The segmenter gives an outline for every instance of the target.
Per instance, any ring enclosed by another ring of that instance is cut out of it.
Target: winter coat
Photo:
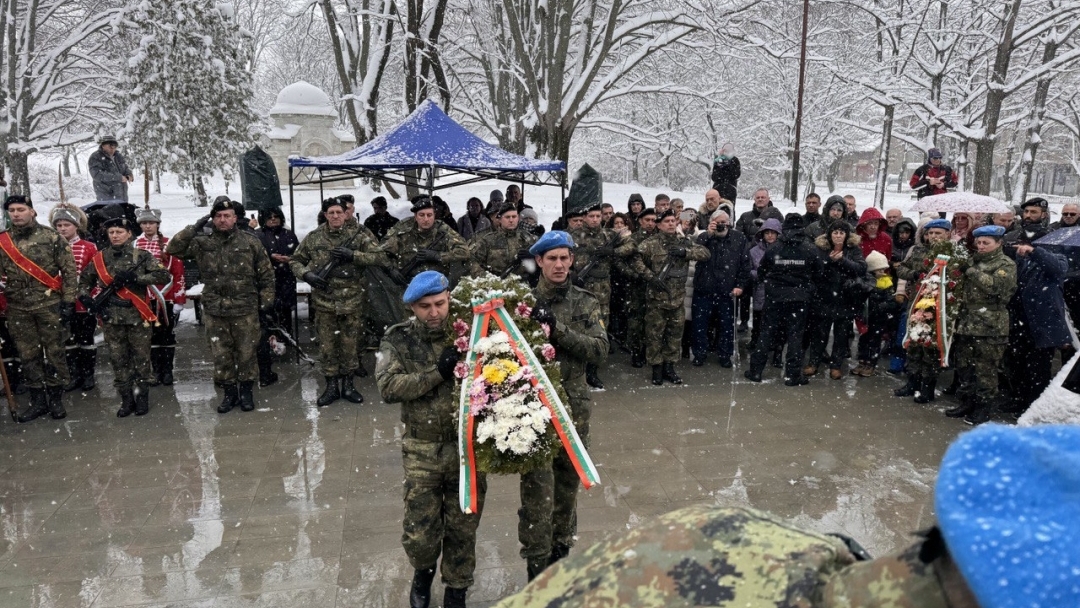
[[[88,168],[92,179],[97,201],[118,200],[128,201],[128,184],[122,181],[123,177],[133,178],[133,174],[128,167],[125,159],[121,153],[117,151],[110,157],[100,148],[89,157]]]
[[[492,226],[490,220],[483,214],[479,215],[474,222],[467,213],[457,220],[457,230],[462,237],[466,240],[470,240],[479,233],[491,230]]]
[[[372,214],[364,220],[364,226],[371,230],[380,241],[385,238],[388,231],[400,221],[397,218],[387,213],[381,214]]]
[[[741,233],[729,229],[724,237],[714,233],[705,232],[697,235],[697,243],[708,249],[710,253],[709,259],[698,263],[695,272],[693,287],[694,294],[711,294],[730,295],[734,288],[748,289],[750,280],[750,262],[746,237]]]
[[[739,159],[734,156],[728,159],[718,160],[713,164],[711,174],[712,188],[718,191],[722,198],[735,202],[737,195],[737,184],[738,180],[741,175],[741,167]]]
[[[962,287],[962,300],[957,319],[956,334],[980,337],[1006,337],[1009,333],[1009,319],[1008,304],[1017,286],[1016,264],[1011,260],[999,248],[988,254],[974,253],[971,264],[964,272]]]
[[[222,317],[235,317],[255,314],[260,310],[272,307],[274,300],[274,272],[262,243],[251,233],[237,229],[222,231],[214,229],[207,233],[206,229],[197,233],[194,225],[184,228],[171,239],[166,247],[166,254],[196,261],[204,287],[201,300],[204,310],[210,315]]]
[[[288,309],[295,308],[297,303],[296,292],[296,279],[289,267],[289,262],[276,262],[271,257],[271,264],[274,270],[275,280],[275,302],[274,307],[280,309]],[[293,231],[282,226],[275,228],[262,228],[255,232],[269,256],[276,254],[280,255],[291,256],[299,245],[299,240]]]
[[[139,297],[149,301],[148,286],[166,284],[170,277],[169,273],[150,252],[135,248],[134,243],[130,241],[120,246],[109,246],[99,252],[108,274],[114,277],[122,271],[134,271],[136,275],[135,283],[125,286]],[[114,294],[106,300],[102,318],[107,325],[139,325],[145,322],[131,301]],[[95,264],[91,263],[81,273],[79,281],[79,296],[93,297],[99,288],[104,289],[106,285],[99,275]]]
[[[1071,336],[1067,325],[1063,291],[1063,283],[1069,267],[1065,256],[1037,246],[1028,256],[1016,256],[1017,288],[1008,306],[1011,320],[1011,332],[1026,331],[1033,339],[1037,348],[1060,347],[1071,343]]]
[[[835,195],[829,197],[823,207],[818,221],[812,224],[808,224],[805,229],[806,234],[811,241],[828,232],[828,226],[835,220],[830,217],[830,210],[834,207],[839,206],[842,210],[845,205],[843,198],[839,196]],[[844,220],[843,215],[839,219]]]
[[[735,225],[735,229],[743,233],[747,239],[751,239],[756,233],[767,219],[774,218],[782,222],[783,220],[783,214],[770,203],[770,204],[760,211],[755,207],[741,215]]]
[[[864,259],[873,251],[881,253],[888,261],[892,257],[892,238],[887,226],[887,222],[876,208],[870,207],[863,212],[856,227],[856,232],[860,239],[860,246]],[[873,222],[878,222],[879,230],[872,240],[869,236],[865,226]]]
[[[664,278],[667,292],[650,285],[645,286],[647,306],[667,310],[680,308],[684,302],[689,262],[707,260],[710,255],[709,250],[683,235],[659,232],[643,240],[638,247],[639,256],[634,262],[637,275],[650,281],[660,276],[668,266],[667,274]],[[670,252],[677,248],[685,249],[685,256],[681,258],[670,257]]]
[[[808,240],[803,231],[781,235],[776,244],[767,250],[758,269],[758,280],[764,283],[765,297],[769,303],[809,301],[813,295],[813,278],[821,273],[823,265],[818,250]]]
[[[911,220],[907,218],[901,218],[893,228],[891,233],[892,241],[892,253],[890,261],[895,264],[903,261],[916,242],[915,236],[917,228],[915,223]],[[911,238],[906,241],[900,241],[899,235],[901,226],[907,226],[911,233]]]
[[[917,191],[917,198],[920,199],[926,196],[946,193],[949,188],[955,188],[958,183],[956,176],[952,169],[948,165],[942,164],[935,167],[927,162],[915,170],[909,181],[910,188]],[[944,187],[930,187],[928,180],[931,177],[937,178],[944,177]]]
[[[860,236],[853,234],[849,234],[843,249],[843,256],[834,262],[828,254],[833,250],[829,235],[822,235],[815,240],[821,259],[822,271],[815,280],[814,288],[813,311],[815,315],[825,319],[850,319],[854,317],[856,310],[864,301],[865,293],[861,293],[858,283],[867,273],[867,266],[860,249]]]
[[[759,279],[759,269],[762,261],[767,251],[779,243],[779,240],[770,245],[764,241],[764,234],[766,230],[772,230],[780,234],[782,226],[780,222],[774,219],[768,219],[755,236],[753,245],[747,253],[750,260],[750,278],[753,290],[753,310],[760,311],[764,308],[765,292],[764,281]]]

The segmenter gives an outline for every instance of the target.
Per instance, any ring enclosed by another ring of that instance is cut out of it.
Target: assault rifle
[[[419,249],[410,262],[400,273],[405,277],[409,277],[415,269],[421,262],[419,259]],[[432,242],[428,246],[422,249],[431,250],[446,238],[446,232],[440,232]]]
[[[601,261],[599,257],[594,254],[590,256],[591,258],[589,262],[576,274],[578,278],[583,281],[588,277],[595,265]],[[607,243],[606,248],[614,248],[621,237],[619,234],[614,234],[609,242]]]
[[[331,256],[330,260],[314,273],[317,276],[324,281],[328,278],[330,273],[339,266],[341,262],[337,259]],[[353,240],[362,232],[358,228],[352,236],[339,246],[342,247],[347,247],[352,244]]]

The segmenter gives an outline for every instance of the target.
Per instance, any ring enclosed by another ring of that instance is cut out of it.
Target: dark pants
[[[868,318],[867,332],[859,336],[857,350],[859,361],[875,367],[882,353],[881,345],[884,335],[889,329],[892,322],[892,317],[888,315],[878,314],[871,312]]]
[[[1052,363],[1056,347],[1038,348],[1028,332],[1022,329],[1011,334],[1006,352],[1004,365],[1010,399],[1014,405],[1026,408],[1046,389],[1052,379]]]
[[[830,369],[839,369],[850,356],[850,344],[853,332],[853,318],[829,319],[827,318],[811,330],[812,332],[808,365],[815,366],[822,362],[826,363]],[[826,353],[829,337],[831,329],[833,340],[831,354]]]
[[[691,313],[692,321],[692,346],[694,357],[704,359],[708,350],[710,322],[714,317],[718,317],[719,329],[719,338],[718,353],[721,358],[731,358],[733,354],[734,340],[734,303],[732,295],[718,294],[695,294],[692,299]]]
[[[785,366],[785,377],[801,377],[803,351],[802,342],[806,324],[807,303],[803,301],[767,302],[763,311],[762,330],[750,363],[752,372],[758,374],[763,371],[773,350],[773,346],[778,335],[786,336],[787,352]]]

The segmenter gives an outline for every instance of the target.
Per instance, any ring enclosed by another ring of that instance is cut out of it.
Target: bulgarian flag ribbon
[[[920,301],[926,298],[934,298],[936,312],[934,321],[935,337],[936,345],[939,352],[940,367],[948,367],[948,359],[951,346],[951,332],[948,322],[948,286],[947,267],[950,257],[945,255],[938,255],[935,259],[932,268],[921,282],[911,304],[911,312],[915,311]],[[935,294],[930,281],[926,281],[932,277],[938,277],[938,287]],[[905,332],[904,348],[908,347],[910,340],[908,334],[909,322]]]
[[[599,475],[575,428],[571,418],[537,357],[506,310],[502,299],[495,297],[473,302],[473,319],[466,365],[472,372],[462,383],[459,401],[459,453],[460,457],[459,500],[461,509],[466,513],[475,513],[477,502],[477,472],[475,458],[474,434],[475,420],[470,407],[469,392],[471,381],[482,374],[479,358],[473,349],[474,345],[496,328],[507,335],[514,353],[520,365],[529,367],[533,373],[533,385],[539,387],[539,398],[551,414],[551,421],[586,490],[599,483]]]

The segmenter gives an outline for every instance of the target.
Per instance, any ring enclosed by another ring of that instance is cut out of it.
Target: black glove
[[[516,258],[520,260],[525,260],[532,259],[534,256],[530,253],[528,249],[521,249],[516,253]]]
[[[134,270],[129,269],[118,272],[113,275],[114,282],[118,289],[130,286],[135,284],[137,280],[137,275]]]
[[[388,275],[392,281],[401,286],[407,286],[409,283],[408,279],[398,269],[392,268],[386,271]]]
[[[655,277],[649,280],[649,285],[655,289],[659,291],[668,291],[667,284],[658,277]]]
[[[583,277],[578,274],[574,274],[571,281],[574,286],[584,289],[586,284]]]
[[[91,314],[96,313],[94,306],[93,298],[88,295],[81,295],[77,297],[78,302]]]
[[[532,309],[531,318],[537,322],[543,324],[548,325],[553,332],[555,328],[557,320],[553,310],[545,303],[539,303]]]
[[[259,322],[262,327],[268,327],[277,325],[277,321],[272,309],[272,308],[259,309]]]
[[[336,247],[331,250],[331,256],[335,261],[348,263],[353,261],[354,255],[354,251],[345,247]]]
[[[207,224],[211,221],[212,217],[211,215],[206,215],[198,220],[194,225],[195,232],[200,234],[204,230]]]
[[[309,271],[303,274],[303,280],[314,288],[322,290],[329,290],[329,282],[325,279],[319,276],[312,271]]]
[[[687,249],[680,247],[676,247],[669,251],[669,254],[672,258],[681,259],[685,258],[687,255]]]
[[[610,257],[614,255],[615,251],[613,247],[606,245],[595,250],[594,254],[603,257]]]
[[[441,253],[430,249],[421,249],[417,251],[416,258],[417,262],[426,262],[439,263],[441,260]]]
[[[437,369],[444,380],[450,380],[453,376],[454,370],[460,358],[459,352],[455,346],[445,346],[438,358]]]
[[[68,326],[74,318],[75,312],[75,303],[67,303],[61,302],[59,306],[59,315],[61,323]]]

